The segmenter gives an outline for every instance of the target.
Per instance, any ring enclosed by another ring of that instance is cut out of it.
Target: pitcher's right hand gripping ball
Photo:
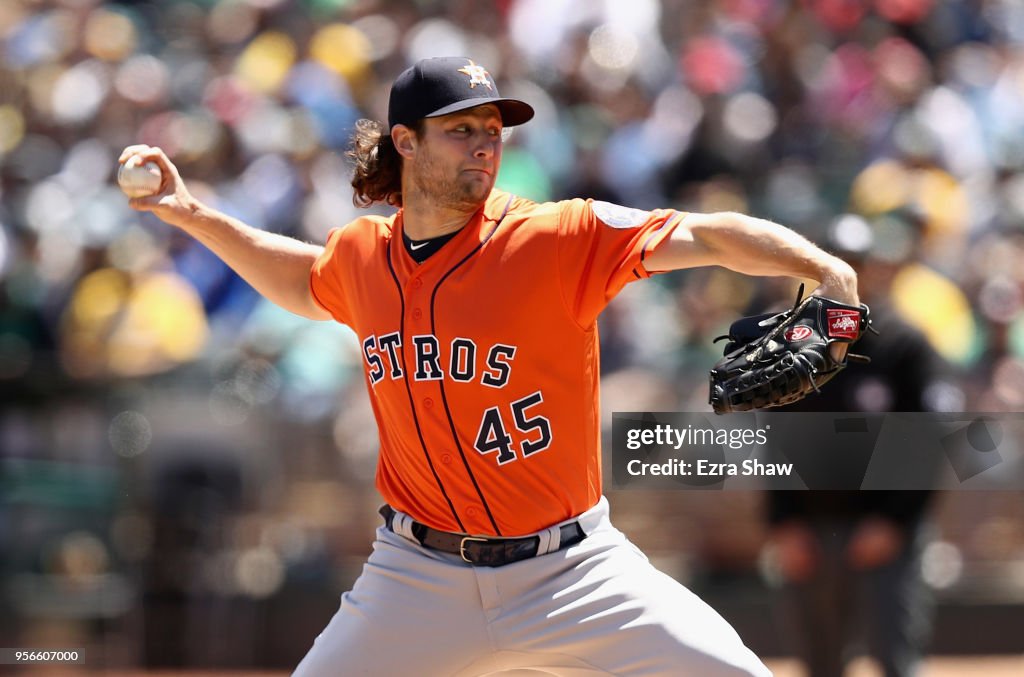
[[[710,403],[717,414],[752,410],[791,404],[818,390],[844,368],[850,360],[866,362],[868,358],[858,355],[847,354],[840,362],[834,358],[829,346],[836,342],[852,344],[867,330],[874,332],[866,305],[852,306],[819,296],[811,296],[801,301],[804,289],[801,285],[794,308],[781,313],[743,317],[732,324],[728,335],[715,339],[729,338],[724,355],[710,372]]]

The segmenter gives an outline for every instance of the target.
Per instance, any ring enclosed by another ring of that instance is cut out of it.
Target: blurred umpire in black
[[[921,573],[921,555],[929,534],[927,515],[933,497],[930,491],[793,490],[767,492],[768,545],[781,580],[783,628],[812,677],[838,677],[855,652],[858,639],[888,677],[904,677],[915,674],[931,629],[933,599]],[[861,299],[870,305],[879,336],[866,332],[857,345],[857,352],[871,357],[871,363],[843,371],[820,393],[783,409],[787,411],[854,412],[903,412],[956,411],[963,407],[962,394],[949,379],[949,368],[921,332],[899,317],[889,300],[890,283],[910,252],[900,252],[877,240],[877,229],[856,215],[843,215],[834,222],[829,235],[831,249],[857,268]],[[903,218],[901,226],[914,230],[913,221]]]

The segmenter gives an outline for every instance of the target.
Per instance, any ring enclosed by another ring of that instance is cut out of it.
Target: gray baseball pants
[[[342,595],[340,608],[296,669],[296,677],[368,675],[375,677],[462,677],[492,675],[554,675],[560,677],[608,675],[651,676],[765,676],[771,674],[720,615],[677,581],[655,569],[641,552],[610,523],[605,499],[578,518],[587,536],[582,542],[560,551],[495,568],[471,566],[456,556],[428,549],[381,526],[371,554],[352,590]]]

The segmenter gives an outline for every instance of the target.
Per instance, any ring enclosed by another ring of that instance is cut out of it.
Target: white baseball
[[[119,167],[117,178],[118,183],[122,191],[130,197],[146,197],[159,192],[162,182],[162,173],[158,165],[153,162],[147,162],[140,165],[138,157],[133,157]]]

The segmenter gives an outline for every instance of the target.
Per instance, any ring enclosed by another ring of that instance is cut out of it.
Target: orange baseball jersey
[[[629,282],[647,277],[643,257],[674,231],[684,214],[672,210],[642,211],[599,202],[576,200],[539,204],[494,189],[483,208],[448,243],[421,264],[412,261],[402,241],[402,211],[391,217],[365,216],[330,232],[324,252],[311,271],[311,289],[316,301],[338,321],[350,326],[360,338],[368,390],[379,430],[380,446],[376,484],[387,503],[435,529],[481,535],[512,536],[535,532],[593,507],[601,495],[598,313]]]

